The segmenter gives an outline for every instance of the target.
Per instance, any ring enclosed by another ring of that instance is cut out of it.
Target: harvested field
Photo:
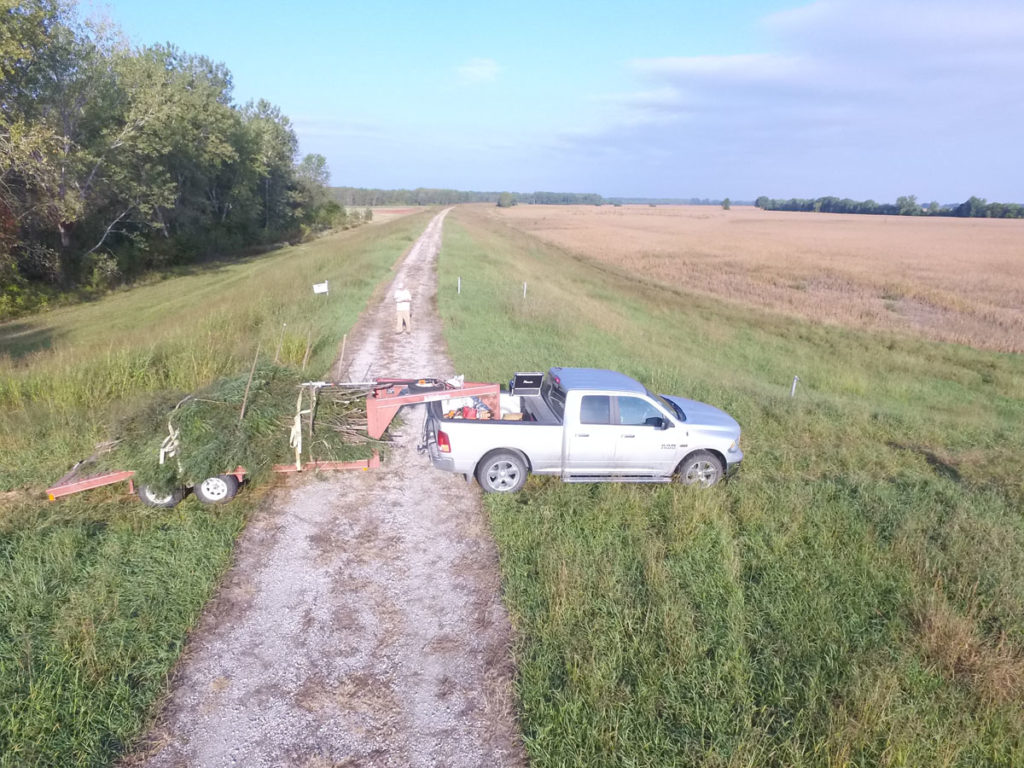
[[[420,206],[416,207],[372,207],[373,215],[373,222],[378,223],[387,222],[397,218],[416,213],[422,212],[424,208]],[[356,206],[349,206],[353,210],[361,211],[364,207]]]
[[[915,333],[926,338],[1009,352],[1024,352],[1024,221],[770,212],[744,206],[727,211],[708,206],[520,206],[512,208],[480,207],[476,210],[574,253],[685,290],[818,321],[886,331]]]

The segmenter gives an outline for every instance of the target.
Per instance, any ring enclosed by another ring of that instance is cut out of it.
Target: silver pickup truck
[[[508,395],[501,394],[501,417],[494,413],[490,419],[456,417],[477,414],[453,401],[428,402],[424,430],[425,444],[435,468],[475,477],[485,492],[518,492],[529,474],[558,475],[566,482],[622,481],[627,482],[666,482],[675,478],[685,484],[711,486],[736,469],[742,459],[739,424],[725,412],[704,403],[678,397],[653,394],[637,381],[619,372],[598,369],[553,367],[545,374],[516,374]]]

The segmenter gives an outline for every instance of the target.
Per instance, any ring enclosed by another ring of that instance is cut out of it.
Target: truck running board
[[[567,483],[617,482],[642,483],[664,483],[668,482],[673,478],[664,476],[636,475],[626,475],[622,474],[614,475],[562,474],[562,480]]]

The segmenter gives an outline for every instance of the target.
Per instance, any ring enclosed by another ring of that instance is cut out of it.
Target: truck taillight
[[[445,453],[451,453],[451,446],[449,436],[443,431],[439,430],[437,434],[437,446],[439,451]]]

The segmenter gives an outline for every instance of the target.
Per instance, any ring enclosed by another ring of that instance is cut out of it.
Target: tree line
[[[331,192],[335,200],[344,206],[436,205],[452,205],[462,203],[492,203],[506,206],[520,203],[529,204],[601,205],[607,202],[600,195],[589,193],[571,193],[545,192],[521,193],[490,191],[462,191],[450,189],[427,188],[405,189],[378,189],[347,187],[332,187]]]
[[[100,288],[128,280],[146,271],[282,240],[293,240],[346,221],[345,209],[327,193],[329,173],[324,157],[310,154],[297,163],[298,142],[288,117],[266,100],[234,105],[230,70],[204,56],[188,54],[171,45],[132,47],[116,28],[80,20],[73,0],[24,0],[0,5],[0,317],[29,307],[48,291]]]
[[[943,205],[934,200],[923,207],[914,195],[899,196],[895,203],[878,203],[873,200],[859,201],[829,196],[812,199],[774,199],[763,196],[757,198],[754,204],[758,207],[767,210],[893,215],[965,217],[978,218],[1024,218],[1024,205],[1013,203],[988,203],[985,199],[972,196],[961,204]]]
[[[592,205],[601,206],[607,202],[601,195],[590,193],[561,193],[549,192],[519,193],[501,192],[496,203],[498,207],[510,207],[520,204],[567,205]]]

